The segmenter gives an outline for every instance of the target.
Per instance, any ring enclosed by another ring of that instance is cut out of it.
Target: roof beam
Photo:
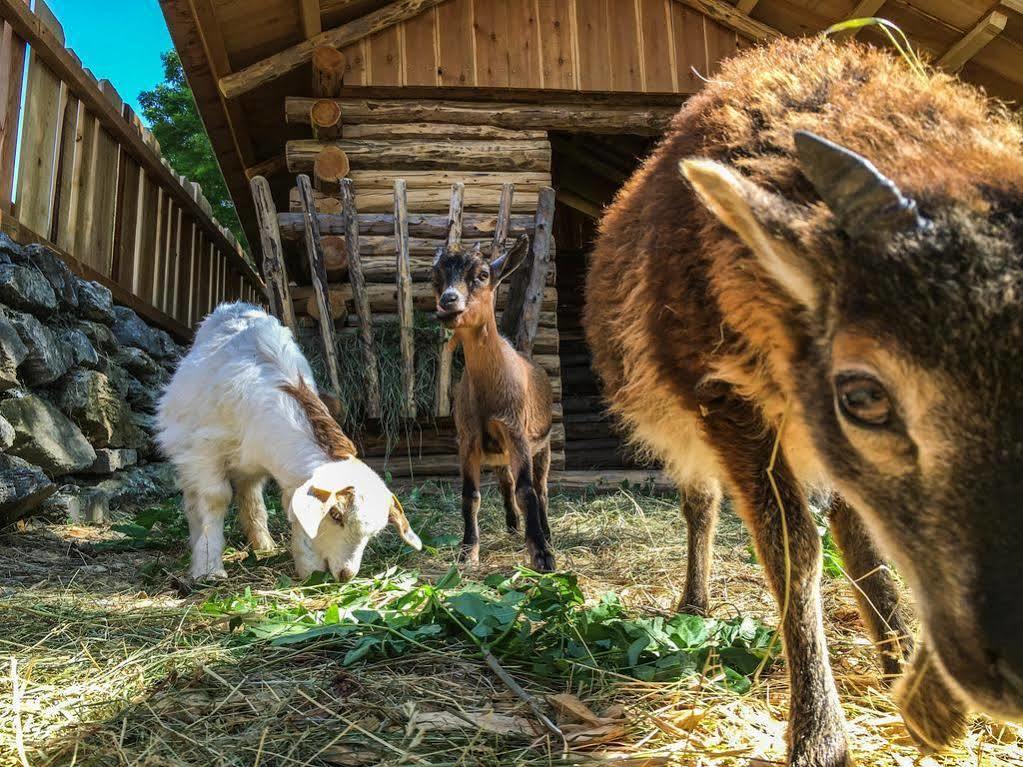
[[[1004,30],[1007,22],[1007,16],[997,11],[993,11],[985,17],[969,32],[946,52],[938,61],[939,66],[951,72],[957,72],[971,59]]]
[[[368,36],[389,28],[398,23],[414,17],[445,0],[397,0],[386,6],[339,27],[322,33],[253,64],[233,74],[222,77],[219,81],[219,88],[225,99],[235,99],[309,62],[316,47],[324,45],[340,49],[359,41]]]
[[[310,39],[322,33],[322,24],[319,0],[298,0],[299,6],[300,17],[303,33],[306,39]]]
[[[748,38],[758,41],[769,40],[783,36],[778,30],[751,18],[736,7],[720,0],[675,0],[700,12],[726,27]]]
[[[880,10],[887,0],[860,0],[853,10],[846,17],[848,20],[874,17]],[[858,35],[862,28],[858,27],[843,30],[832,35],[835,40],[850,39]]]
[[[736,9],[741,12],[748,15],[755,7],[758,4],[759,0],[739,0],[736,4]]]

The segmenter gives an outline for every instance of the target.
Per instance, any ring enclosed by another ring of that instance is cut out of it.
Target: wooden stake
[[[531,355],[538,326],[545,282],[550,263],[551,228],[555,206],[555,192],[551,187],[544,187],[539,194],[533,237],[531,244],[529,260],[512,279],[507,305],[502,320],[502,331],[520,352]]]
[[[414,348],[415,344],[411,268],[410,262],[406,183],[402,178],[394,181],[394,216],[396,259],[396,275],[400,332],[400,347],[402,362],[403,415],[407,418],[416,418]]]
[[[268,290],[272,313],[287,325],[294,335],[298,331],[284,262],[276,209],[269,184],[263,176],[257,176],[251,180],[250,185],[259,226],[263,256],[263,272]]]
[[[339,398],[342,409],[347,405],[341,398],[341,390],[333,318],[329,307],[328,284],[321,246],[319,227],[313,204],[312,189],[308,175],[298,175],[298,186],[303,206],[306,236],[305,240],[309,262],[312,282],[316,293],[320,314],[319,322],[328,372],[335,395]]]
[[[313,50],[311,58],[313,78],[312,91],[317,97],[326,98],[336,98],[341,94],[347,61],[345,55],[336,48],[329,45],[320,45]]]
[[[318,154],[313,165],[314,187],[323,194],[336,194],[340,187],[340,181],[348,175],[350,167],[348,158],[344,151],[333,145],[327,145]]]
[[[435,415],[440,416],[447,416],[451,414],[450,388],[454,349],[457,344],[454,336],[449,341],[445,342],[442,347],[438,365]],[[463,205],[464,205],[464,185],[461,181],[452,185],[447,228],[447,237],[446,244],[449,249],[456,249],[461,247]]]
[[[342,134],[342,110],[339,102],[332,99],[320,99],[312,103],[309,118],[315,140],[324,141],[340,138]]]
[[[341,183],[342,216],[345,220],[345,235],[348,254],[349,280],[352,288],[356,314],[359,320],[358,332],[365,370],[365,379],[367,409],[371,418],[379,418],[381,413],[381,397],[377,361],[373,335],[371,310],[359,250],[359,238],[358,217],[351,179],[344,179]]]

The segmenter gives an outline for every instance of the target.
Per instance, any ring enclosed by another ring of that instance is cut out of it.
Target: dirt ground
[[[286,549],[269,556],[250,556],[232,527],[228,582],[189,591],[183,580],[187,534],[171,501],[154,527],[125,531],[35,523],[0,538],[0,766],[87,765],[512,765],[599,764],[640,765],[754,765],[784,761],[788,687],[783,663],[776,663],[745,693],[730,692],[699,675],[668,682],[643,682],[618,674],[540,679],[509,663],[507,670],[561,725],[573,717],[548,705],[551,695],[570,693],[604,719],[566,744],[545,733],[528,707],[489,669],[470,645],[441,650],[411,647],[399,656],[342,666],[349,645],[332,639],[280,646],[260,641],[240,642],[229,621],[204,609],[211,599],[241,595],[257,603],[322,608],[323,594],[294,587]],[[588,604],[611,592],[636,614],[669,614],[683,589],[686,537],[675,498],[624,491],[609,495],[555,494],[550,517],[560,566],[575,572]],[[864,765],[1023,765],[1020,730],[976,719],[962,745],[937,757],[921,757],[913,746],[884,687],[869,643],[863,635],[849,586],[833,575],[825,578],[826,627],[854,754]],[[426,580],[439,579],[454,562],[460,522],[457,491],[430,484],[405,505],[411,521],[432,547],[419,555],[402,548],[393,534],[385,533],[372,544],[361,574],[416,571]],[[711,598],[715,616],[747,615],[774,626],[776,611],[739,522],[726,513],[718,533]],[[470,578],[512,570],[525,562],[522,543],[506,535],[496,493],[484,497],[482,563]],[[285,540],[280,512],[273,514],[275,536]]]

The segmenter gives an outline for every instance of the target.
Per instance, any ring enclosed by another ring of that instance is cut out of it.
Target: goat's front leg
[[[829,662],[823,628],[820,593],[821,553],[820,537],[802,491],[781,453],[769,473],[776,433],[765,425],[758,411],[746,401],[728,393],[707,403],[709,414],[703,421],[726,472],[730,491],[739,513],[752,535],[758,556],[781,610],[783,635],[791,682],[789,744],[791,767],[845,767],[851,763],[840,705]]]
[[[716,481],[708,484],[706,490],[692,487],[679,487],[682,500],[682,512],[687,524],[687,571],[684,595],[677,608],[679,612],[707,616],[709,608],[709,584],[714,537],[722,495],[720,486]]]
[[[912,651],[913,643],[905,621],[894,579],[890,570],[856,512],[839,495],[832,495],[828,516],[829,525],[843,559],[847,573],[852,582],[861,617],[877,649],[886,680],[889,684],[901,675],[904,662]]]
[[[481,450],[470,447],[463,449],[461,457],[462,487],[461,507],[464,527],[463,538],[458,558],[460,562],[474,565],[479,563],[479,539],[478,516],[481,500],[480,488]]]
[[[515,479],[516,500],[525,517],[525,536],[527,548],[530,554],[532,568],[539,572],[552,572],[555,568],[555,559],[548,542],[539,498],[533,484],[533,462],[528,441],[523,439],[515,439],[511,451],[511,470]]]
[[[548,479],[551,461],[551,449],[549,439],[546,444],[533,458],[533,477],[534,487],[539,501],[541,525],[546,539],[549,544],[552,540],[548,516]]]
[[[231,498],[231,485],[225,477],[186,488],[184,495],[184,506],[189,525],[191,550],[190,574],[194,579],[217,578],[226,578],[226,572],[223,566],[224,534],[224,521]]]

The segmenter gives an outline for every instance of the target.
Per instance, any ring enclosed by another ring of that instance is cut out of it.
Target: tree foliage
[[[160,145],[163,154],[174,169],[189,179],[201,185],[217,219],[245,243],[239,220],[208,136],[201,121],[191,90],[187,83],[179,56],[174,50],[162,54],[165,80],[153,89],[140,93],[139,100],[143,113]]]

